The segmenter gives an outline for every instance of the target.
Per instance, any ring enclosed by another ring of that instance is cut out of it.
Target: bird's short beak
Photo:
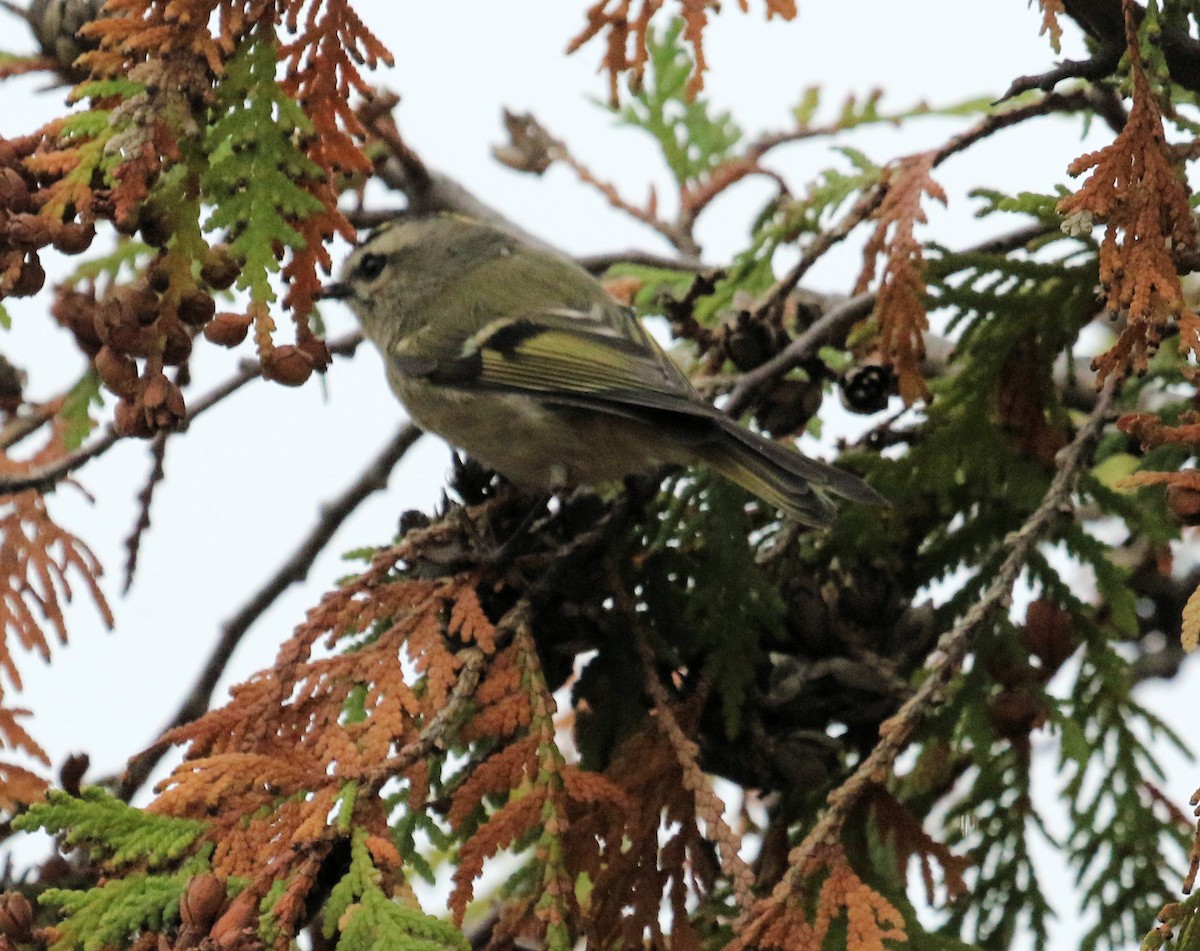
[[[317,295],[317,299],[324,300],[344,300],[352,296],[353,293],[350,285],[344,282],[336,282],[325,285]]]

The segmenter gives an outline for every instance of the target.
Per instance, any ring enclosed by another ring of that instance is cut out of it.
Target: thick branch
[[[0,451],[7,450],[17,444],[54,418],[61,406],[61,398],[31,407],[25,415],[13,416],[6,421],[0,431]]]
[[[1017,77],[1001,97],[1002,101],[1035,89],[1049,91],[1058,83],[1067,79],[1081,79],[1094,82],[1112,74],[1117,68],[1124,50],[1123,39],[1120,44],[1102,46],[1093,56],[1085,60],[1066,60],[1044,73]]]
[[[637,250],[630,250],[622,252],[612,252],[581,256],[576,258],[577,263],[591,274],[601,276],[613,266],[624,264],[690,273],[700,273],[710,269],[697,260],[678,257],[670,257]]]

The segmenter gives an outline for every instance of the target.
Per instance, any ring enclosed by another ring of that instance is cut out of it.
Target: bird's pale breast
[[[537,489],[554,489],[585,485],[595,486],[615,482],[630,474],[648,472],[660,466],[694,461],[693,455],[646,424],[593,411],[544,406],[529,397],[497,393],[475,394],[393,375],[393,387],[418,426],[435,433],[520,486]]]

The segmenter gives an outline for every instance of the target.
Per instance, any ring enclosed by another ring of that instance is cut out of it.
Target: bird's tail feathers
[[[822,462],[808,458],[795,451],[750,431],[730,420],[722,429],[723,437],[698,448],[705,461],[723,475],[806,525],[824,527],[830,523],[836,508],[826,495],[830,493],[855,501],[886,507],[886,500],[856,476]]]

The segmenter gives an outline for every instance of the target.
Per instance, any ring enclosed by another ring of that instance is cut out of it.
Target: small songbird
[[[437,434],[521,487],[543,489],[605,484],[666,465],[705,464],[798,521],[811,526],[827,526],[834,512],[826,493],[879,506],[887,502],[859,478],[754,433],[706,402],[630,310],[614,301],[597,280],[568,258],[527,245],[505,231],[455,215],[401,217],[375,230],[349,255],[338,282],[326,287],[322,297],[346,300],[383,357],[391,386],[418,425]]]

